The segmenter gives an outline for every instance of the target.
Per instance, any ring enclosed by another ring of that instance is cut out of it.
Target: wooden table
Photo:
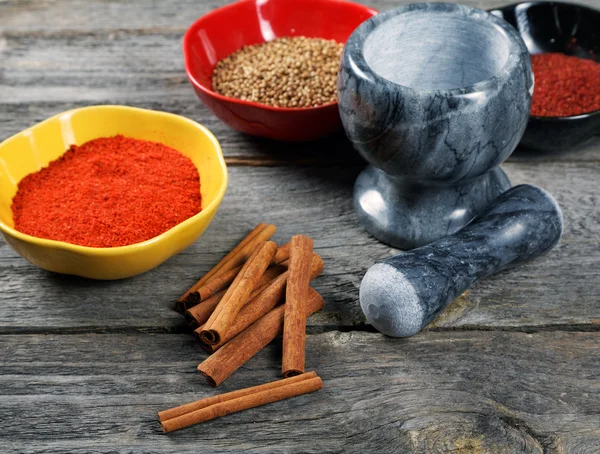
[[[25,262],[0,239],[0,452],[321,452],[600,453],[600,140],[560,154],[536,155],[519,149],[503,167],[514,184],[529,182],[552,191],[565,211],[565,232],[561,244],[548,255],[519,269],[483,281],[452,304],[427,330],[409,340],[383,337],[366,324],[358,303],[358,288],[364,272],[374,261],[398,252],[372,239],[358,224],[351,203],[352,183],[364,164],[341,135],[315,144],[281,144],[244,136],[229,129],[202,106],[185,78],[181,49],[182,34],[194,19],[225,2],[217,0],[142,1],[65,0],[60,2],[7,0],[0,2],[0,138],[5,138],[60,111],[91,104],[125,104],[183,114],[208,126],[220,140],[229,166],[230,186],[219,213],[205,235],[196,244],[151,272],[125,281],[98,282],[47,273]],[[208,387],[195,369],[205,355],[172,308],[174,299],[235,244],[243,234],[261,220],[277,224],[276,242],[301,232],[312,236],[327,268],[314,284],[327,302],[324,310],[310,318],[306,367],[317,370],[325,382],[320,392],[229,416],[167,436],[161,432],[155,412],[202,397],[278,379],[280,342],[266,348],[216,390]],[[383,11],[401,3],[395,0],[378,0],[370,4]],[[484,9],[503,4],[500,0],[466,1]]]

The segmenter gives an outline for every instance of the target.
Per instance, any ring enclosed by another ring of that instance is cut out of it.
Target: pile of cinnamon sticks
[[[240,243],[176,302],[176,310],[182,313],[202,347],[212,355],[198,365],[198,371],[205,376],[212,386],[217,386],[279,335],[283,333],[282,375],[287,379],[218,396],[158,413],[164,431],[168,432],[233,412],[314,391],[321,388],[321,379],[314,373],[304,374],[306,317],[323,308],[324,300],[310,285],[310,281],[323,272],[323,263],[319,255],[313,252],[313,240],[306,236],[297,235],[281,248],[269,240],[276,230],[276,226],[260,223]]]

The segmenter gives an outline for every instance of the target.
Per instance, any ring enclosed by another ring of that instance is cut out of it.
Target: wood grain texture
[[[191,247],[156,269],[135,278],[116,282],[98,282],[48,273],[32,266],[16,255],[4,242],[0,244],[0,332],[44,332],[56,330],[103,330],[148,329],[152,331],[177,331],[183,329],[182,318],[171,309],[176,298],[233,247],[245,233],[260,221],[272,222],[279,228],[274,238],[281,245],[297,232],[306,234],[315,239],[315,250],[324,260],[325,270],[312,284],[327,302],[324,311],[311,318],[309,330],[360,325],[365,323],[358,302],[358,287],[364,273],[376,260],[397,252],[373,239],[357,224],[351,202],[352,185],[360,167],[338,168],[267,168],[235,167],[230,169],[230,186],[220,210],[207,232]],[[466,296],[448,309],[436,323],[443,329],[461,327],[517,329],[538,329],[558,325],[573,329],[595,330],[600,328],[600,312],[597,277],[600,273],[600,202],[596,196],[596,187],[600,174],[600,163],[522,163],[504,165],[514,184],[529,182],[542,186],[555,195],[563,208],[565,217],[565,233],[559,246],[546,256],[517,269],[499,274],[481,282]]]
[[[190,401],[278,379],[280,339],[249,361],[217,390],[210,389],[195,371],[195,363],[205,355],[188,335],[36,335],[0,336],[0,417],[3,422],[1,443],[5,452],[108,452],[114,449],[131,452],[245,452],[268,453],[291,452],[482,453],[593,453],[600,447],[600,395],[596,373],[600,367],[600,333],[490,333],[478,332],[426,333],[406,340],[390,339],[378,334],[331,332],[307,337],[307,367],[323,378],[324,388],[317,393],[235,414],[169,436],[162,434],[156,418],[156,411]]]
[[[456,300],[426,331],[408,340],[394,340],[368,331],[358,303],[358,288],[363,274],[374,261],[399,252],[377,242],[359,226],[352,209],[352,184],[364,163],[342,134],[313,143],[287,144],[250,137],[231,130],[204,108],[193,92],[184,73],[180,38],[197,17],[230,0],[177,0],[165,2],[138,0],[0,0],[0,140],[59,112],[84,105],[114,103],[167,111],[190,117],[211,129],[220,141],[230,169],[230,185],[220,211],[204,236],[187,250],[147,274],[123,281],[99,282],[48,273],[25,262],[0,240],[0,452],[57,453],[285,452],[600,453],[600,304],[600,199],[600,138],[594,139],[577,150],[542,155],[518,149],[504,167],[513,183],[534,183],[554,193],[565,213],[565,234],[560,245],[548,255],[528,265],[484,280]],[[281,244],[299,232],[315,238],[315,251],[323,257],[326,271],[311,284],[325,298],[325,309],[308,319],[307,370],[316,369],[325,382],[321,392],[234,415],[168,436],[161,433],[155,411],[195,399],[279,379],[281,351],[280,339],[253,358],[214,391],[195,370],[205,355],[172,307],[174,301],[241,239],[242,235],[261,221],[278,224],[274,240]],[[361,2],[383,11],[414,0],[375,0]],[[484,8],[503,6],[507,0],[462,0],[467,4]],[[599,0],[577,0],[598,9]]]
[[[361,160],[342,136],[307,144],[284,144],[245,136],[232,130],[211,114],[196,97],[185,75],[181,45],[182,34],[195,19],[212,9],[229,2],[183,0],[150,3],[140,0],[129,2],[114,2],[70,0],[62,2],[11,1],[0,3],[0,125],[0,139],[6,138],[50,116],[69,109],[94,104],[123,104],[172,112],[189,117],[207,126],[222,143],[224,153],[232,163],[260,164],[278,162],[319,163],[325,160],[335,163]],[[596,138],[578,150],[541,156],[537,153],[519,152],[510,159],[577,160],[600,160],[600,138]],[[367,3],[380,11],[411,1],[375,0]],[[505,2],[480,0],[462,2],[480,7],[492,8]],[[593,6],[596,0],[583,1]]]
[[[25,32],[38,31],[60,31],[69,30],[82,31],[116,29],[151,29],[184,30],[196,19],[212,9],[232,2],[235,0],[174,0],[169,2],[138,0],[123,2],[116,0],[109,1],[101,0],[63,0],[59,2],[38,0],[2,0],[3,13],[2,20],[5,30]],[[387,10],[402,4],[411,3],[411,0],[362,0],[355,2],[364,4],[381,11]],[[502,0],[463,0],[461,3],[485,9],[498,7],[508,4]],[[578,0],[576,3],[597,7],[597,0]]]

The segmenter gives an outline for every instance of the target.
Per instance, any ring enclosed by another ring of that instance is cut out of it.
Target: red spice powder
[[[531,56],[533,72],[535,77],[535,83],[531,110],[531,114],[537,116],[571,116],[591,112],[600,109],[600,64],[592,60],[569,56],[559,53],[544,53]]]
[[[159,143],[118,136],[99,138],[78,146],[73,145],[64,155],[41,170],[25,177],[18,185],[18,191],[12,202],[13,219],[16,230],[33,236],[93,247],[115,247],[137,243],[153,238],[201,211],[200,181],[198,172],[191,160],[178,151]]]

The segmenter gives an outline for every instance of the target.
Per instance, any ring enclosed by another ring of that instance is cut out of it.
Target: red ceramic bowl
[[[198,96],[215,115],[233,128],[246,133],[281,140],[294,141],[313,140],[330,134],[342,128],[337,103],[330,103],[319,107],[301,108],[280,108],[223,96],[212,91],[211,76],[217,62],[246,45],[261,43],[280,37],[291,36],[302,36],[332,39],[344,43],[357,26],[378,12],[370,8],[344,0],[241,0],[235,3],[216,9],[197,20],[186,32],[183,42],[183,48],[187,75]]]

